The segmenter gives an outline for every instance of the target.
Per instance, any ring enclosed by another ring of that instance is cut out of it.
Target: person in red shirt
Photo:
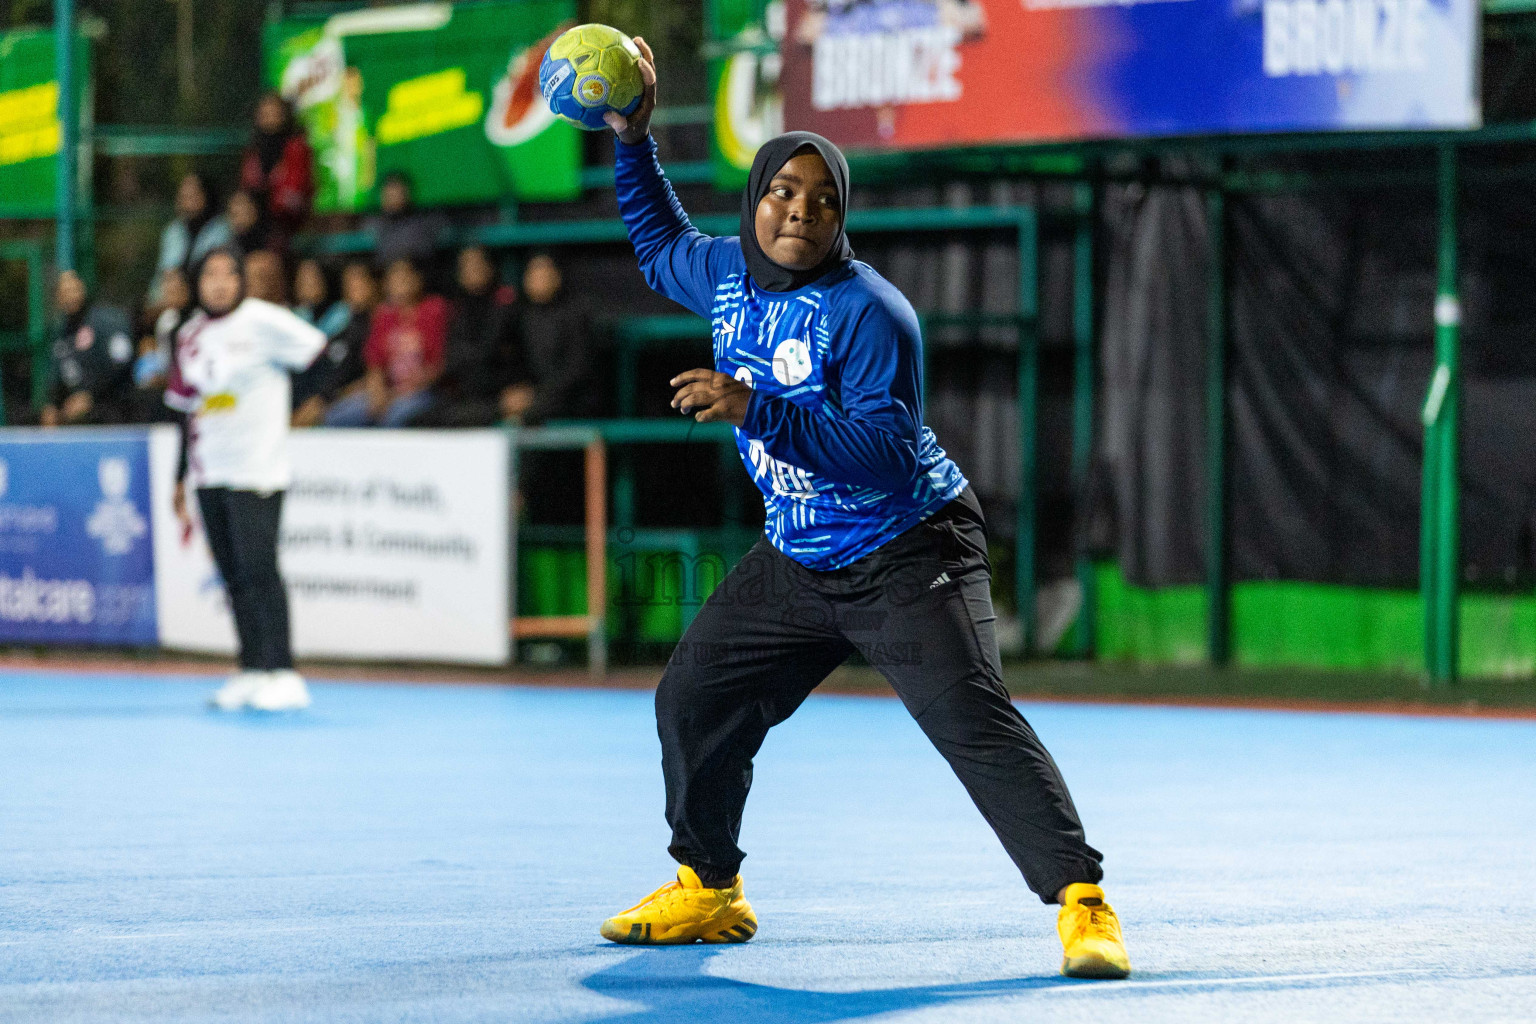
[[[334,404],[325,418],[326,426],[407,426],[430,409],[434,400],[431,388],[443,371],[450,309],[443,297],[424,294],[424,275],[413,261],[401,258],[392,262],[385,273],[385,301],[375,312],[363,354],[367,369],[363,388]]]
[[[291,106],[277,92],[267,92],[258,101],[255,116],[255,131],[241,161],[240,187],[257,198],[270,233],[267,245],[281,250],[308,218],[314,196],[313,152],[301,129],[296,126]]]

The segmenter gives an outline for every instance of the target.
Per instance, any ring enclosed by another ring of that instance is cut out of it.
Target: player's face
[[[813,151],[798,154],[785,163],[772,178],[768,191],[757,206],[754,225],[758,243],[771,260],[790,270],[805,270],[816,266],[825,258],[837,236],[843,217],[836,187],[829,168],[821,156]]]
[[[208,258],[203,267],[199,279],[199,294],[201,303],[211,313],[218,315],[229,312],[239,301],[241,286],[239,269],[234,257],[226,253],[220,253]]]

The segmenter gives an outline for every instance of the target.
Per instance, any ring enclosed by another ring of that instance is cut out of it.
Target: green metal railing
[[[1457,202],[1457,158],[1454,146],[1442,146],[1438,154],[1439,176],[1437,196],[1439,223],[1437,262],[1438,285],[1435,306],[1435,367],[1424,409],[1424,484],[1421,505],[1421,556],[1420,573],[1425,625],[1425,662],[1429,680],[1436,685],[1451,685],[1457,678],[1460,648],[1459,623],[1460,546],[1459,541],[1458,428],[1460,397],[1459,338],[1461,314],[1457,276],[1456,210]]]
[[[0,333],[0,352],[24,350],[31,354],[32,399],[35,405],[42,404],[48,368],[46,283],[46,245],[38,241],[0,241],[0,260],[23,261],[26,266],[26,325],[24,331]],[[5,422],[4,389],[0,385],[0,423]]]
[[[613,516],[607,531],[608,545],[627,549],[675,552],[679,557],[678,603],[684,629],[691,622],[704,596],[698,589],[693,571],[704,557],[717,555],[726,562],[732,561],[754,543],[760,531],[743,525],[741,502],[726,500],[722,509],[722,525],[700,529],[643,527],[636,524],[634,497],[637,466],[632,447],[639,444],[712,444],[718,452],[723,480],[733,479],[737,461],[734,430],[725,423],[697,424],[681,417],[674,419],[573,420],[550,422],[549,429],[594,431],[611,451],[611,488]],[[528,543],[572,545],[580,541],[581,527],[534,525],[522,527],[519,538]],[[615,612],[623,633],[634,634],[636,607],[622,602]],[[727,486],[723,490],[729,496],[735,489]]]
[[[1094,398],[1095,374],[1094,344],[1095,338],[1094,239],[1097,220],[1096,191],[1091,185],[1081,184],[1075,188],[1074,203],[1076,218],[1073,240],[1073,339],[1074,347],[1071,481],[1074,489],[1074,508],[1081,508],[1086,501],[1093,456],[1095,403]],[[1086,551],[1077,551],[1074,564],[1081,602],[1072,650],[1077,658],[1089,658],[1094,651],[1096,618],[1096,575],[1092,559]]]
[[[1228,506],[1227,483],[1227,362],[1226,197],[1222,190],[1211,190],[1206,197],[1208,240],[1206,362],[1206,566],[1207,656],[1212,665],[1226,665],[1230,657],[1230,597],[1227,567],[1226,523]]]

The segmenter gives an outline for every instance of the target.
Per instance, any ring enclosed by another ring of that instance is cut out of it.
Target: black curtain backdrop
[[[1377,586],[1413,586],[1417,583],[1422,444],[1420,413],[1433,363],[1436,221],[1433,192],[1420,188],[1372,193],[1350,191],[1234,196],[1228,201],[1230,559],[1234,580],[1280,579]],[[1104,204],[1102,388],[1098,459],[1104,481],[1094,512],[1113,515],[1113,550],[1131,580],[1148,585],[1196,582],[1203,578],[1205,207],[1193,189],[1111,185]],[[1536,575],[1536,257],[1536,191],[1520,183],[1497,185],[1474,165],[1458,211],[1463,314],[1462,537],[1465,582],[1487,588],[1530,586]]]
[[[1202,577],[1205,444],[1204,401],[1207,231],[1203,196],[1197,190],[1134,184],[1109,186],[1104,193],[1099,243],[1103,285],[1100,307],[1100,383],[1093,492],[1100,507],[1088,541],[1097,553],[1114,555],[1129,579],[1145,583],[1193,583]]]

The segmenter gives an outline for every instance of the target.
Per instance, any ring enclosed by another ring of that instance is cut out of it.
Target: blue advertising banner
[[[776,68],[785,128],[813,130],[853,149],[929,149],[962,145],[1106,138],[1378,129],[1467,129],[1480,124],[1478,77],[1480,5],[1473,0],[861,0],[788,0]],[[744,76],[727,99],[750,111],[766,102],[761,79]]]
[[[143,432],[78,429],[66,431],[0,431],[0,642],[81,643],[152,645],[158,641],[150,519],[151,504],[147,437]]]

